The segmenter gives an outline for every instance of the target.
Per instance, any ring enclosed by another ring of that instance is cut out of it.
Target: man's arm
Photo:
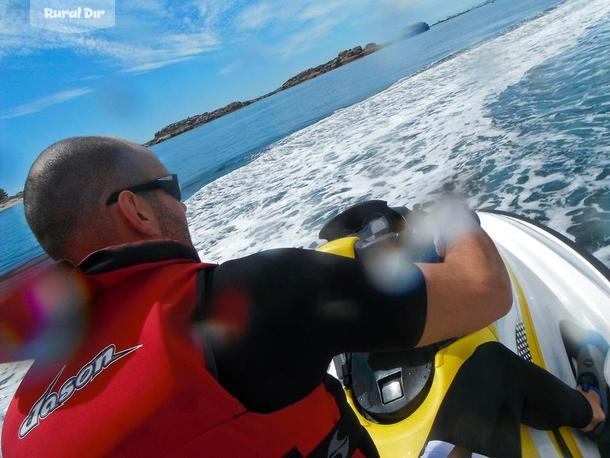
[[[446,244],[444,263],[418,265],[424,274],[427,292],[427,318],[422,337],[417,346],[422,346],[450,338],[461,336],[482,328],[509,312],[512,302],[511,286],[507,271],[493,242],[483,230],[477,227]]]
[[[220,383],[252,411],[269,412],[285,406],[303,397],[322,381],[332,355],[348,351],[375,351],[408,349],[414,347],[421,337],[426,317],[426,290],[422,271],[412,264],[406,269],[404,287],[391,293],[384,292],[375,287],[361,263],[345,257],[303,249],[282,249],[263,252],[221,264],[214,272],[208,320],[217,335],[212,345],[216,360]]]

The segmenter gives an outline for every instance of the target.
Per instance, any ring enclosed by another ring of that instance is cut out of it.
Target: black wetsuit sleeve
[[[413,264],[403,287],[388,294],[375,286],[360,263],[349,258],[304,249],[278,249],[223,263],[216,268],[211,287],[211,319],[224,337],[215,341],[214,350],[220,382],[251,410],[264,412],[275,410],[299,399],[314,388],[322,379],[332,356],[345,351],[375,351],[405,349],[415,346],[421,337],[426,319],[426,291],[423,273]]]

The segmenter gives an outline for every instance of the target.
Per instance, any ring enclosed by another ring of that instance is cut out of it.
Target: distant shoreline
[[[431,27],[435,26],[448,21],[456,18],[477,9],[487,5],[493,3],[497,0],[486,0],[484,2],[459,13],[454,14],[447,17],[432,24]]]
[[[323,64],[306,70],[285,81],[280,87],[270,92],[256,98],[244,101],[234,101],[223,107],[213,111],[189,117],[169,125],[156,132],[154,138],[145,143],[144,146],[151,146],[162,142],[194,128],[219,118],[239,109],[252,104],[270,96],[335,69],[372,53],[387,46],[383,44],[369,43],[364,48],[359,46],[346,50],[340,52],[337,57]]]
[[[8,209],[17,204],[23,201],[22,197],[13,196],[11,197],[1,203],[0,204],[0,212],[1,212]]]

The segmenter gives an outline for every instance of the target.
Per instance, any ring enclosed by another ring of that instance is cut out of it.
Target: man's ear
[[[117,204],[120,212],[130,226],[139,233],[146,236],[159,236],[160,234],[156,218],[151,207],[146,201],[130,191],[122,191],[119,196]]]

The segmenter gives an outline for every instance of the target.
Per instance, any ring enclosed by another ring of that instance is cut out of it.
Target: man
[[[47,148],[33,164],[26,183],[24,202],[27,219],[40,244],[54,260],[66,260],[53,273],[43,275],[35,288],[15,295],[4,303],[4,316],[16,316],[14,333],[30,343],[24,347],[38,358],[9,406],[2,438],[5,456],[316,456],[374,456],[377,452],[346,403],[341,387],[325,373],[331,357],[339,352],[409,348],[463,335],[487,325],[507,312],[513,301],[507,272],[491,240],[463,209],[444,216],[437,226],[438,245],[445,257],[444,263],[412,265],[402,271],[404,287],[397,292],[380,289],[359,261],[302,249],[271,250],[214,266],[200,263],[191,241],[176,179],[147,148],[119,139],[103,137],[78,137],[64,140]],[[60,298],[42,308],[52,316],[34,330],[24,326],[42,313],[22,312],[37,301],[31,298]]]

